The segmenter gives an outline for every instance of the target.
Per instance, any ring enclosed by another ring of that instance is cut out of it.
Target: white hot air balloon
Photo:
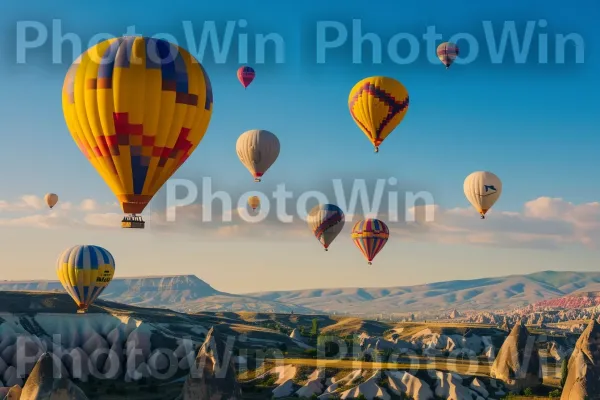
[[[264,130],[249,130],[241,135],[238,139],[236,145],[236,151],[239,158],[242,163],[254,177],[256,182],[260,182],[263,175],[273,164],[276,160],[280,152],[280,143],[277,137],[271,132]]]
[[[500,197],[502,190],[502,183],[496,175],[490,172],[482,171],[477,171],[469,175],[464,182],[464,191],[465,195],[474,208],[481,214],[481,219],[485,219],[485,215]]]

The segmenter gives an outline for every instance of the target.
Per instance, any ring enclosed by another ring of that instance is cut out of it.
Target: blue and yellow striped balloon
[[[120,202],[124,213],[141,214],[151,199],[180,166],[187,160],[203,138],[209,124],[213,109],[213,97],[211,83],[202,65],[186,50],[161,39],[129,36],[104,41],[90,48],[73,63],[65,78],[62,91],[63,114],[68,128],[78,147],[104,180]]]
[[[101,247],[93,245],[78,245],[65,250],[61,253],[57,261],[57,275],[59,280],[67,292],[74,300],[78,308],[78,312],[82,313],[86,311],[90,304],[92,304],[108,285],[114,276],[115,270],[115,262],[113,256],[105,249]]]

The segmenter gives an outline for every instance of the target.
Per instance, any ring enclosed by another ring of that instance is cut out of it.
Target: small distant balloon
[[[238,79],[242,85],[246,88],[247,88],[254,79],[256,75],[256,74],[253,68],[248,66],[243,66],[238,69],[237,74]]]
[[[57,195],[53,193],[47,193],[44,198],[44,199],[46,203],[49,207],[51,209],[57,204],[58,200],[58,195]]]
[[[387,242],[389,238],[389,229],[385,223],[377,219],[366,219],[356,223],[352,231],[351,236],[354,242],[370,265],[377,254],[380,252]]]
[[[253,209],[251,210],[256,210],[260,205],[260,198],[257,196],[250,196],[248,200],[248,205]]]
[[[459,54],[459,48],[454,43],[448,42],[444,42],[438,46],[437,51],[437,55],[439,59],[446,67],[447,70],[457,57]]]
[[[481,219],[485,219],[486,214],[499,198],[502,192],[502,183],[498,177],[491,172],[485,171],[476,171],[469,175],[465,180],[463,184],[465,196],[472,205],[481,215]]]
[[[238,139],[236,145],[236,151],[239,158],[242,163],[254,177],[255,182],[260,182],[262,177],[267,170],[271,167],[278,157],[280,152],[280,143],[277,137],[271,132],[264,130],[259,130],[255,129],[243,133]]]
[[[331,204],[316,205],[309,213],[307,220],[309,227],[315,236],[323,246],[326,252],[330,245],[343,229],[345,221],[345,217],[343,211],[338,206]]]

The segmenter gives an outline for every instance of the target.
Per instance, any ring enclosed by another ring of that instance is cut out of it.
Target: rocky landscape
[[[524,304],[518,301],[506,309],[448,307],[434,310],[372,315],[319,313],[313,300],[323,295],[325,308],[332,303],[387,307],[385,289],[356,289],[240,295],[219,292],[195,277],[128,278],[114,281],[104,297],[91,306],[87,314],[79,315],[72,300],[53,282],[3,282],[0,287],[11,290],[0,291],[0,398],[29,400],[38,399],[128,399],[153,400],[311,398],[334,399],[498,400],[510,395],[569,400],[596,399],[600,391],[600,328],[595,293],[578,289],[594,288],[595,274],[541,274],[547,282],[542,285],[540,275],[525,278],[543,286],[545,291],[535,294],[536,298],[556,293],[557,297]],[[520,298],[515,282],[523,276],[488,280],[450,282],[409,288],[420,299],[428,292],[431,299],[448,294],[453,287],[468,290],[499,284],[508,299]],[[244,307],[270,310],[266,312],[190,310],[216,304],[219,298],[231,305],[246,301]],[[386,295],[397,299],[408,289],[396,288]],[[165,307],[172,300],[175,311]],[[488,290],[497,294],[498,286]]]
[[[513,314],[493,324],[467,322],[470,316],[454,310],[446,321],[381,321],[341,316],[233,312],[185,314],[163,309],[142,308],[99,300],[85,315],[75,315],[75,308],[67,294],[51,292],[0,292],[0,395],[8,399],[163,399],[240,399],[303,398],[453,400],[477,400],[500,399],[512,392],[547,396],[560,394],[561,360],[569,359],[569,375],[565,385],[570,400],[580,399],[579,382],[586,382],[586,393],[594,392],[598,378],[597,324],[586,321],[574,322],[585,327],[582,336],[561,324],[549,323],[542,329]]]

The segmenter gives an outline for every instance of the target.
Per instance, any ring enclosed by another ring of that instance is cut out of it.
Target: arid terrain
[[[208,393],[222,393],[223,399],[319,398],[413,399],[417,400],[500,399],[512,392],[544,397],[560,395],[561,364],[573,353],[577,341],[595,316],[595,309],[583,308],[578,311],[548,313],[522,308],[509,313],[452,311],[427,321],[416,316],[399,319],[368,319],[357,316],[288,313],[214,312],[182,313],[166,309],[146,308],[99,300],[83,315],[75,313],[76,307],[66,294],[55,292],[4,291],[0,296],[0,393],[16,392],[23,386],[21,399],[29,400],[27,386],[44,380],[33,376],[37,360],[45,354],[53,354],[55,368],[63,372],[63,381],[80,388],[88,399],[200,399]],[[49,383],[46,387],[53,388],[61,385]],[[505,378],[516,374],[516,379]]]

